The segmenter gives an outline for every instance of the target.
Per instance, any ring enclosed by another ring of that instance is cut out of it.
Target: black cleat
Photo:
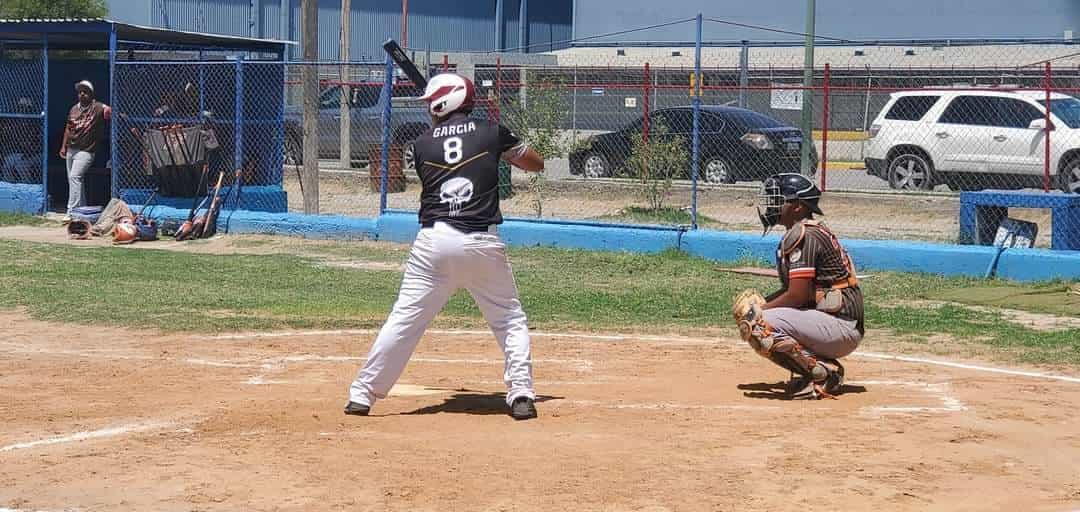
[[[350,401],[344,408],[344,413],[348,415],[367,416],[370,411],[370,406],[365,405]]]
[[[829,374],[825,381],[824,388],[826,392],[834,396],[842,393],[844,384],[845,370],[843,366],[836,360],[826,360],[826,366],[829,370]]]
[[[515,399],[511,407],[511,416],[516,420],[523,420],[536,418],[538,415],[533,399],[526,397],[520,397]]]
[[[791,399],[795,398],[810,392],[810,387],[812,383],[812,379],[795,374],[792,374],[790,380],[785,384],[784,395]]]

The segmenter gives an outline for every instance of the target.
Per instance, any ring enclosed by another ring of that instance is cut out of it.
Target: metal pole
[[[823,94],[823,109],[822,140],[821,159],[820,163],[821,167],[820,188],[823,193],[826,189],[827,157],[829,124],[829,104],[830,82],[831,76],[830,71],[830,63],[825,63]]]
[[[249,0],[249,4],[248,8],[249,14],[249,37],[255,38],[259,35],[257,32],[256,25],[258,18],[256,15],[256,11],[257,9],[255,0]]]
[[[694,85],[693,112],[692,157],[691,173],[692,189],[691,220],[691,228],[696,230],[698,226],[697,202],[698,198],[698,182],[700,162],[700,118],[702,77],[701,72],[701,58],[702,36],[703,15],[699,12],[696,19],[696,25]]]
[[[644,66],[643,95],[643,131],[642,138],[643,142],[647,144],[649,140],[650,126],[649,120],[650,106],[649,98],[650,80],[650,66],[647,61]]]
[[[653,96],[652,100],[652,104],[654,108],[661,108],[658,95],[659,89],[659,77],[660,73],[652,73],[653,80],[653,84],[652,91]]]
[[[382,137],[380,193],[380,215],[386,211],[387,207],[388,181],[390,149],[391,139],[392,99],[394,67],[394,61],[387,53],[385,65],[384,90],[382,95],[385,100],[382,118],[383,137]]]
[[[304,212],[308,214],[319,214],[319,145],[318,128],[319,100],[318,53],[318,23],[317,0],[302,0],[302,32],[303,58],[302,71],[303,93],[303,157],[302,187]]]
[[[867,87],[864,105],[864,115],[862,129],[864,133],[868,131],[868,126],[870,121],[869,116],[870,95],[872,87],[872,72],[869,65],[866,65],[867,73]]]
[[[201,49],[198,54],[199,62],[198,68],[199,80],[199,86],[198,90],[199,116],[206,110],[205,105],[205,66],[202,62],[204,59],[204,53]]]
[[[235,73],[234,119],[234,168],[236,173],[241,173],[243,168],[244,130],[243,102],[244,94],[244,89],[243,70],[244,60],[242,55],[236,56]]]
[[[577,143],[577,100],[578,70],[578,66],[576,63],[573,67],[573,82],[574,86],[572,90],[572,142]]]
[[[43,101],[41,114],[42,118],[42,184],[43,200],[41,213],[48,212],[49,202],[48,179],[48,162],[49,158],[48,137],[49,132],[48,115],[49,111],[48,98],[49,69],[48,48],[48,33],[42,35],[43,43],[42,55],[43,75]],[[110,142],[110,147],[116,146],[115,138]],[[115,117],[110,124],[115,124],[116,120]]]
[[[340,82],[340,101],[339,148],[340,168],[347,169],[351,167],[351,95],[349,83],[349,65],[344,63],[340,68],[339,74]],[[340,42],[341,48],[340,61],[346,63],[350,60],[350,30],[351,0],[341,0],[341,25]]]
[[[402,0],[402,11],[401,34],[401,38],[402,40],[401,45],[406,48],[408,47],[408,0]]]
[[[279,35],[278,39],[284,41],[290,40],[289,25],[292,13],[291,11],[290,0],[281,0],[279,6],[280,10]]]
[[[815,0],[807,0],[806,29],[804,63],[802,116],[801,117],[801,129],[803,137],[801,156],[801,168],[804,174],[811,175],[813,144],[812,134],[813,124],[813,81],[815,30],[816,24],[815,20],[816,10]]]
[[[749,41],[743,39],[740,54],[740,63],[739,86],[738,105],[742,108],[747,108],[748,104],[747,94],[748,80],[749,52]]]
[[[503,38],[504,20],[503,20],[504,0],[496,0],[495,27],[495,38],[493,48],[497,51],[502,51],[503,47]]]
[[[571,40],[576,41],[578,37],[577,25],[578,15],[578,0],[572,0],[572,7],[571,30]]]
[[[110,152],[111,196],[115,198],[119,198],[119,169],[117,136],[118,132],[117,125],[114,118],[113,122],[109,122],[110,128]],[[117,105],[118,94],[116,88],[116,57],[118,46],[117,36],[116,32],[115,25],[111,25],[109,35],[109,103],[111,107]]]
[[[520,0],[519,13],[519,40],[518,45],[522,49],[518,50],[522,53],[529,53],[527,38],[528,38],[528,24],[527,20],[528,8],[528,0]]]
[[[496,57],[496,69],[494,99],[495,118],[496,122],[501,122],[501,57]]]
[[[1051,142],[1050,138],[1051,136],[1051,87],[1052,71],[1051,64],[1048,60],[1045,65],[1045,108],[1044,149],[1044,166],[1043,187],[1045,192],[1049,192],[1050,188]]]

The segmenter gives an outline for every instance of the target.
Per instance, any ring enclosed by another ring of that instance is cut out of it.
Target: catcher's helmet
[[[758,213],[765,232],[771,228],[779,222],[783,204],[788,201],[801,200],[814,214],[823,214],[818,205],[818,201],[821,195],[820,189],[811,181],[803,175],[795,173],[780,173],[767,178],[763,183],[758,199]]]
[[[117,223],[114,227],[113,232],[113,244],[128,244],[133,243],[136,239],[137,230],[136,226],[129,221]]]
[[[434,117],[443,118],[454,112],[471,108],[475,98],[475,87],[472,81],[462,76],[452,73],[443,73],[434,77],[429,81],[421,98],[428,103],[429,110]]]

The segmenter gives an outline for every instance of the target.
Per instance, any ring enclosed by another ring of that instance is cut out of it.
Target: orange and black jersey
[[[856,321],[859,332],[864,332],[864,314],[863,297],[854,275],[854,265],[834,234],[823,224],[818,221],[804,220],[786,232],[777,251],[777,267],[783,290],[787,289],[790,279],[813,279],[815,289],[841,288],[843,306],[835,315],[843,319]],[[808,308],[815,304],[807,304]]]
[[[415,158],[422,187],[419,220],[423,226],[440,221],[466,232],[486,230],[488,225],[502,223],[498,192],[498,164],[502,154],[521,145],[521,140],[508,129],[496,123],[470,118],[466,113],[455,113],[434,126],[415,141]]]

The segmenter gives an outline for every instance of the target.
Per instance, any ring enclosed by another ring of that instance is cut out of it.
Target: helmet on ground
[[[136,226],[129,222],[120,222],[115,225],[113,231],[113,244],[130,244],[136,240],[137,230]]]
[[[821,192],[819,188],[805,176],[795,173],[779,173],[764,180],[761,191],[759,194],[757,208],[765,233],[780,221],[781,210],[785,202],[796,200],[800,200],[806,204],[810,211],[816,214],[823,214],[818,205]]]
[[[472,107],[475,97],[475,87],[471,80],[462,76],[452,73],[444,73],[435,76],[429,81],[421,98],[428,103],[429,110],[433,116],[440,118],[445,117],[454,112]]]

